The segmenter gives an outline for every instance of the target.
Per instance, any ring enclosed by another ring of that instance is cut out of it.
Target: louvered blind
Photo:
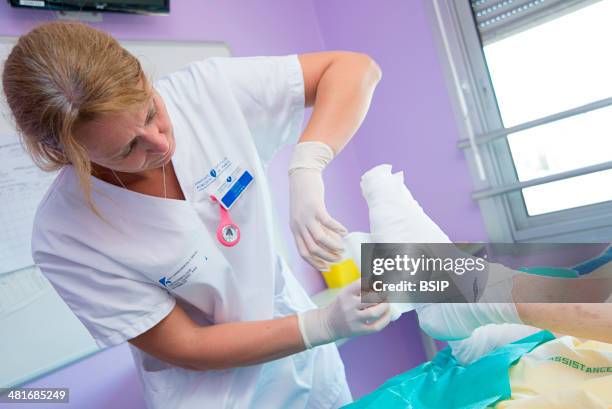
[[[570,12],[600,0],[471,0],[471,4],[480,36],[484,45],[542,23],[550,19],[556,18]]]

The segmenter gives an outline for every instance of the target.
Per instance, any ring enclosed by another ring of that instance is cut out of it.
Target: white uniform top
[[[304,111],[304,78],[296,55],[282,57],[214,58],[193,64],[158,81],[155,87],[165,102],[174,128],[176,147],[172,162],[186,201],[159,198],[123,189],[92,177],[94,204],[111,224],[100,220],[86,205],[73,166],[64,167],[40,204],[36,216],[32,242],[33,258],[60,295],[93,336],[100,347],[116,345],[143,333],[163,319],[178,302],[196,322],[202,325],[230,322],[272,319],[315,307],[274,248],[271,200],[264,167],[282,144],[296,141],[300,134]],[[152,408],[326,408],[332,405],[346,386],[344,369],[335,345],[327,345],[263,364],[223,370],[195,371],[167,364],[130,345],[144,389],[147,404]],[[196,190],[196,184],[224,159],[241,163],[255,179],[230,210],[231,217],[241,230],[241,242],[232,248],[218,243],[215,233],[219,222],[219,206],[210,202],[205,191]],[[169,279],[172,285],[164,287],[164,279]]]

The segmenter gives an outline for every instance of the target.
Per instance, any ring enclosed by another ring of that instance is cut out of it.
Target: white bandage
[[[469,338],[457,341],[449,341],[448,344],[452,351],[453,355],[461,365],[468,365],[494,350],[508,344],[540,331],[540,329],[534,327],[518,324],[489,324],[476,329]]]
[[[371,242],[437,243],[451,243],[450,239],[426,214],[405,185],[403,172],[392,174],[392,165],[384,164],[373,168],[362,175],[361,182],[362,193],[368,204],[371,233]],[[391,321],[393,321],[400,317],[403,313],[414,310],[416,305],[412,303],[390,303]]]
[[[310,169],[322,171],[334,157],[334,152],[327,144],[317,141],[300,142],[294,148],[289,167],[289,176],[298,169]]]
[[[369,208],[370,228],[373,242],[434,243],[452,243],[448,237],[424,211],[405,185],[403,172],[392,174],[392,165],[385,164],[374,167],[361,177],[361,190]]]

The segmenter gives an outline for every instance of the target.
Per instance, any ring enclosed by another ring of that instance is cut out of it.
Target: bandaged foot
[[[387,164],[375,167],[364,174],[361,179],[361,187],[362,193],[368,204],[371,235],[371,241],[382,243],[386,242],[405,243],[452,243],[447,235],[429,218],[404,184],[403,172],[391,174],[392,166]],[[396,320],[404,313],[415,309],[415,303],[391,303],[391,319]]]
[[[448,237],[423,210],[405,185],[402,171],[392,175],[391,165],[380,165],[366,172],[361,179],[362,194],[368,203],[371,234],[372,241],[382,243],[452,243]],[[419,322],[426,332],[439,339],[462,339],[468,337],[476,327],[491,323],[520,322],[513,304],[424,304],[418,306]],[[465,286],[468,280],[459,281],[459,291],[469,299],[477,297],[483,301],[492,300],[510,300],[510,292],[507,287],[512,285],[512,277],[516,272],[501,265],[491,264],[491,274],[476,285]],[[404,312],[412,310],[416,304],[402,304],[392,303],[392,318],[396,318]],[[487,283],[492,290],[487,294],[482,291]],[[506,298],[501,295],[505,290]]]
[[[362,193],[367,202],[369,209],[370,230],[373,242],[420,243],[452,243],[447,235],[429,218],[404,184],[403,172],[391,173],[391,165],[380,165],[365,173],[361,178],[361,187]]]

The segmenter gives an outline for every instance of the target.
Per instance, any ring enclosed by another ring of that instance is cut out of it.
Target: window
[[[479,201],[491,239],[495,241],[609,241],[612,236],[612,55],[609,51],[612,37],[612,0],[432,0],[430,13],[440,45],[442,61],[446,62],[449,82],[456,95],[459,116],[467,137],[458,144],[465,151],[472,169],[475,185],[474,199]]]

